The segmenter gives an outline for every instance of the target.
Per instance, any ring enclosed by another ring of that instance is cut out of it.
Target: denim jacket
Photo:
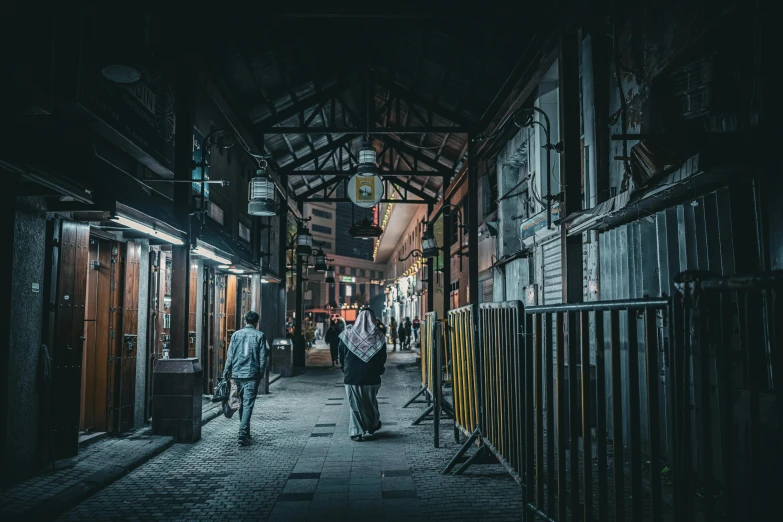
[[[242,379],[261,379],[264,375],[267,353],[266,343],[264,334],[249,324],[232,335],[227,355],[225,367],[223,374],[224,379],[230,377]]]

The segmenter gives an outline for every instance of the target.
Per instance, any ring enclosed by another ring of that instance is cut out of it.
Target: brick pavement
[[[237,520],[242,519],[279,521],[386,520],[519,520],[521,516],[521,489],[499,465],[473,467],[460,477],[439,474],[458,447],[452,439],[450,421],[443,421],[441,447],[433,449],[431,420],[413,428],[410,424],[422,411],[423,405],[400,408],[419,388],[420,371],[411,353],[391,353],[379,398],[384,427],[373,440],[357,443],[348,439],[346,399],[339,368],[331,368],[327,350],[313,349],[308,355],[309,371],[292,378],[280,379],[268,396],[259,396],[250,429],[255,441],[250,447],[239,447],[236,442],[238,419],[217,418],[202,429],[202,441],[192,445],[176,445],[61,516],[61,520]]]

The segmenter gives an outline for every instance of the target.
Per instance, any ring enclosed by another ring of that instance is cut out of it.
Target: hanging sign
[[[520,225],[520,231],[519,235],[520,239],[525,239],[533,235],[540,230],[546,228],[547,224],[547,213],[545,209],[542,211],[528,219]],[[559,220],[559,203],[552,204],[551,213],[553,224]]]
[[[375,175],[362,175],[356,174],[350,178],[348,185],[348,195],[351,201],[356,205],[363,208],[370,208],[376,205],[383,197],[383,183],[380,177]]]

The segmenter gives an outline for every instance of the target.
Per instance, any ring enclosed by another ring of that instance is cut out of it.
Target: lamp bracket
[[[549,144],[549,143],[542,146],[543,149],[557,152],[558,153],[562,153],[564,149],[562,140],[556,144]]]
[[[418,249],[413,249],[407,256],[403,258],[398,258],[398,262],[399,260],[401,262],[406,260],[411,257],[418,258],[423,257],[423,253],[422,251]]]

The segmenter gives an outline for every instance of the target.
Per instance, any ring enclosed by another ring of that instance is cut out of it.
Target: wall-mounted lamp
[[[273,183],[266,173],[266,160],[258,160],[259,164],[255,177],[250,180],[248,187],[248,215],[269,217],[277,214],[277,206],[275,200],[275,187]]]

